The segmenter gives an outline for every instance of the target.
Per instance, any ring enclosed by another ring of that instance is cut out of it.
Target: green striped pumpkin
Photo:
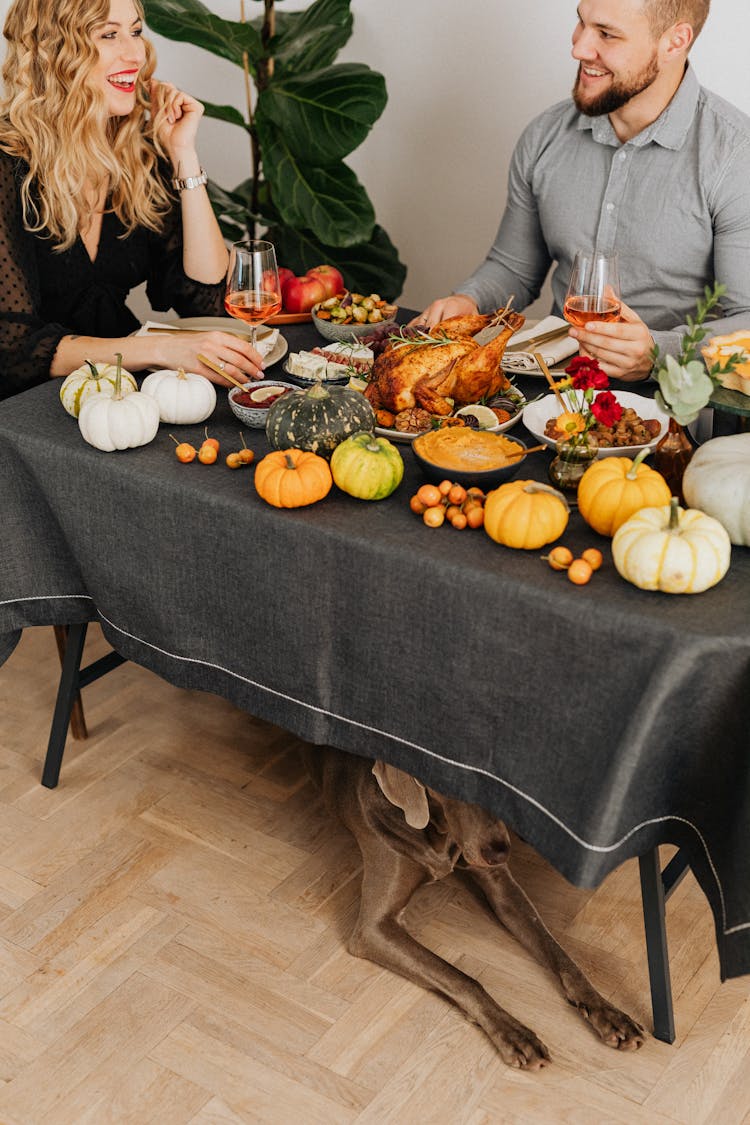
[[[82,404],[90,397],[98,395],[105,397],[112,397],[115,391],[116,365],[108,363],[96,363],[86,360],[83,365],[72,372],[65,378],[60,388],[60,398],[65,410],[72,416],[78,419]],[[138,389],[136,381],[132,374],[122,369],[121,395],[125,395]]]
[[[361,393],[343,386],[327,386],[319,383],[308,389],[288,392],[275,401],[269,409],[266,424],[266,436],[273,450],[295,448],[312,452],[329,459],[337,445],[359,431],[371,431],[376,424],[373,409]]]

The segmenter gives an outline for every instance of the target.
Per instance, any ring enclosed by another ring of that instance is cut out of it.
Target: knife
[[[521,351],[533,353],[537,349],[539,345],[567,336],[570,330],[568,326],[560,327],[551,330],[536,337],[531,337],[521,342],[511,343],[506,346],[505,352]]]

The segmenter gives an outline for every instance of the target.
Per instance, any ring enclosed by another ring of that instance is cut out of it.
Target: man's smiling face
[[[580,63],[572,97],[579,111],[591,116],[613,113],[651,86],[660,73],[658,57],[658,40],[654,38],[645,10],[640,0],[581,0],[578,9],[578,21],[573,36],[573,57]]]

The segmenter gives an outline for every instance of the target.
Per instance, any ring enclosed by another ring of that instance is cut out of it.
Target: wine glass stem
[[[256,350],[257,327],[254,323],[251,327],[251,344],[254,350]]]

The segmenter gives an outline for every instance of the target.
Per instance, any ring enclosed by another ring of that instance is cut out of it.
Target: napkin
[[[514,345],[528,341],[530,350],[506,351],[503,356],[502,367],[506,371],[538,374],[542,373],[533,355],[533,351],[539,351],[548,367],[558,364],[578,352],[578,343],[567,336],[562,336],[536,347],[534,340],[556,329],[569,329],[568,323],[560,317],[548,316],[533,326],[516,333],[509,342]]]
[[[256,349],[262,357],[266,356],[274,349],[279,337],[279,330],[275,328],[265,328],[261,327],[258,331]],[[177,324],[161,322],[146,321],[134,335],[143,336],[154,331],[196,331],[193,329],[186,329]],[[245,330],[241,325],[236,322],[230,321],[228,317],[227,332],[238,334],[248,339],[251,337],[249,329]],[[216,330],[207,327],[205,331]]]

